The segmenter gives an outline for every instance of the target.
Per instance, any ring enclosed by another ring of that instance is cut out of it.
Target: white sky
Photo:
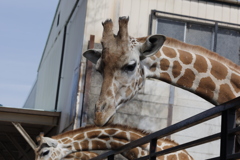
[[[52,22],[58,2],[58,0],[0,0],[0,102],[3,106],[12,107],[22,107],[36,79],[37,74],[37,70]]]

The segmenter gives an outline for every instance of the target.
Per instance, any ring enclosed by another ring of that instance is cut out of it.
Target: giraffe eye
[[[136,66],[136,62],[133,62],[135,63],[125,65],[123,68],[123,71],[128,72],[130,72],[134,70]]]
[[[40,156],[40,157],[44,157],[44,156],[48,155],[49,151],[50,150],[45,150],[47,151],[43,151]]]

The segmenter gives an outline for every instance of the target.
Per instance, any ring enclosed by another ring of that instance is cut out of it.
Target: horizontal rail
[[[151,158],[153,156],[159,156],[163,155],[177,151],[186,149],[187,148],[193,147],[199,145],[213,141],[220,139],[221,135],[220,133],[216,133],[216,134],[206,137],[195,140],[187,143],[183,144],[167,149],[157,152],[156,152],[152,154],[150,154]],[[149,158],[149,154],[148,156],[146,156],[136,159],[137,160],[145,160]]]
[[[194,19],[198,20],[211,22],[215,23],[215,22],[224,24],[228,25],[239,26],[240,28],[240,25],[235,23],[231,23],[227,22],[214,20],[208,19],[197,17],[190,16],[177,14],[176,13],[164,12],[165,11],[152,10],[152,11],[155,15],[156,17],[160,17],[154,13],[166,14],[169,15],[182,17],[187,18]]]
[[[97,157],[96,157],[91,160],[97,160],[106,158],[109,156],[114,154],[115,155],[126,151],[141,145],[148,143],[153,139],[157,139],[165,137],[172,134],[191,127],[198,124],[214,118],[220,115],[224,111],[235,108],[240,104],[240,97],[236,98],[223,104],[212,108],[203,112],[200,113],[192,117],[186,119],[182,121],[163,129],[148,135],[144,137],[127,144],[115,150],[112,150],[108,152],[102,154]],[[181,149],[180,147],[179,151]]]
[[[240,127],[237,127],[228,131],[228,134],[240,134]]]
[[[236,154],[228,155],[227,158],[229,160],[234,160],[239,159],[240,155],[240,153],[234,153]]]

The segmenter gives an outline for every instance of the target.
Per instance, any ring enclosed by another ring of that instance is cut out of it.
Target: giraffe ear
[[[102,53],[102,49],[90,49],[92,50],[87,50],[87,51],[83,53],[83,56],[93,63],[96,64],[99,58],[101,57]]]
[[[45,140],[48,145],[48,146],[52,147],[56,148],[54,147],[57,147],[58,144],[57,140],[51,138],[45,137]]]
[[[162,35],[153,35],[149,37],[148,37],[144,43],[142,45],[140,49],[141,59],[143,59],[154,54],[159,51],[159,50],[162,46],[166,39],[166,37]]]

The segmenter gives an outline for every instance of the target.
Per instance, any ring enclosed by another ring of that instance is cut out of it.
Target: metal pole
[[[37,146],[35,143],[24,129],[21,125],[20,123],[12,122],[12,123],[19,132],[24,138],[32,148],[33,150],[38,147]]]
[[[150,149],[149,156],[149,160],[156,160],[156,156],[151,156],[151,154],[156,152],[157,142],[157,140],[159,139],[155,138],[151,140],[150,143]]]
[[[235,125],[235,109],[228,109],[230,110],[223,111],[222,114],[221,137],[221,141],[220,156],[220,160],[227,160],[227,156],[233,154],[234,148],[234,135],[228,133],[230,129],[233,129]]]
[[[218,26],[218,22],[215,22],[214,35],[214,42],[213,51],[216,52],[217,48],[217,40]]]

